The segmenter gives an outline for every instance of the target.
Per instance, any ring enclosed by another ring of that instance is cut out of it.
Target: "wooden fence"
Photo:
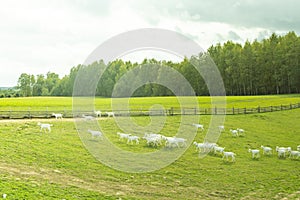
[[[160,116],[167,115],[165,116],[186,115],[227,115],[250,114],[261,113],[281,111],[295,109],[300,108],[300,102],[295,104],[284,105],[276,106],[263,107],[249,108],[217,108],[219,107],[211,108],[178,108],[172,107],[168,109],[164,110],[150,110],[152,111],[146,110],[124,110],[114,111],[115,116]],[[28,110],[19,111],[13,110],[0,111],[0,119],[16,119],[47,118],[53,118],[52,113],[62,113],[65,119],[66,118],[80,117],[83,115],[81,114],[94,116],[96,115],[91,111],[81,111],[76,114],[71,110],[66,109],[59,111],[52,111],[47,109],[45,110],[33,110],[29,107]],[[102,116],[103,117],[107,117],[104,110]]]

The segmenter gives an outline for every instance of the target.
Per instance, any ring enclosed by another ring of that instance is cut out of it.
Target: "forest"
[[[211,58],[218,68],[223,79],[226,95],[256,95],[285,94],[300,93],[300,39],[295,32],[290,32],[284,35],[278,35],[274,33],[268,38],[261,41],[255,40],[251,42],[247,41],[243,44],[236,43],[231,41],[221,44],[212,45],[206,52],[200,54],[195,57],[198,61],[207,62],[207,58]],[[69,74],[61,78],[55,72],[49,72],[45,75],[41,74],[37,75],[22,73],[18,80],[18,84],[14,89],[0,91],[0,97],[57,96],[72,96],[74,83],[77,75],[80,70],[84,71],[87,78],[86,84],[89,84],[88,77],[95,75],[95,70],[101,70],[105,64],[102,59],[87,66],[81,65],[75,66],[71,69]],[[158,61],[154,59],[145,59],[140,63],[125,62],[120,59],[115,60],[107,64],[107,66],[96,86],[95,96],[111,97],[115,85],[125,73],[139,66],[152,65],[164,65],[176,70],[184,76],[189,82],[197,96],[210,95],[203,78],[197,71],[193,65],[192,58],[184,58],[182,62],[176,63],[169,61]],[[158,84],[152,83],[148,83],[137,89],[132,96],[170,96],[174,95],[169,89]],[[158,69],[156,78],[160,77]],[[183,92],[182,95],[190,95]]]

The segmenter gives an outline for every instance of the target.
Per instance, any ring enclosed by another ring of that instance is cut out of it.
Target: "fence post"
[[[28,117],[31,119],[30,107],[28,107]]]
[[[246,108],[244,108],[244,114],[246,114]]]
[[[197,115],[197,108],[195,106],[194,111],[194,115]]]
[[[273,106],[270,106],[271,110],[272,113],[273,111]]]
[[[233,116],[235,114],[235,110],[233,106],[232,110]]]
[[[217,115],[217,107],[215,107],[215,115]]]
[[[281,112],[283,109],[283,105],[281,103]]]
[[[172,117],[174,113],[173,112],[173,107],[171,107],[170,110],[170,114]]]
[[[260,113],[260,106],[258,106],[257,111],[258,109],[258,113]]]
[[[292,104],[290,102],[290,109],[292,109]]]
[[[9,115],[9,119],[11,119],[11,115],[12,111],[10,108]]]
[[[207,113],[207,109],[205,107],[204,113],[205,111],[205,116]]]

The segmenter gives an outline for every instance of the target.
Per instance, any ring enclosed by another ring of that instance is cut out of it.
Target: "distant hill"
[[[13,88],[15,87],[0,87],[0,91],[3,90],[15,89]]]

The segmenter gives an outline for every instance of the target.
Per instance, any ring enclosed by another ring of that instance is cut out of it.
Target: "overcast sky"
[[[49,71],[58,73],[61,77],[69,72],[72,67],[83,62],[92,51],[103,42],[115,35],[134,29],[145,28],[162,28],[176,31],[192,39],[205,49],[218,42],[222,43],[228,40],[242,43],[247,39],[252,41],[256,38],[260,40],[267,37],[273,32],[284,34],[290,31],[295,31],[298,35],[300,31],[300,1],[296,0],[195,0],[180,1],[176,0],[50,0],[0,0],[0,63],[1,67],[0,80],[0,86],[15,86],[21,73],[40,74],[45,74]]]

